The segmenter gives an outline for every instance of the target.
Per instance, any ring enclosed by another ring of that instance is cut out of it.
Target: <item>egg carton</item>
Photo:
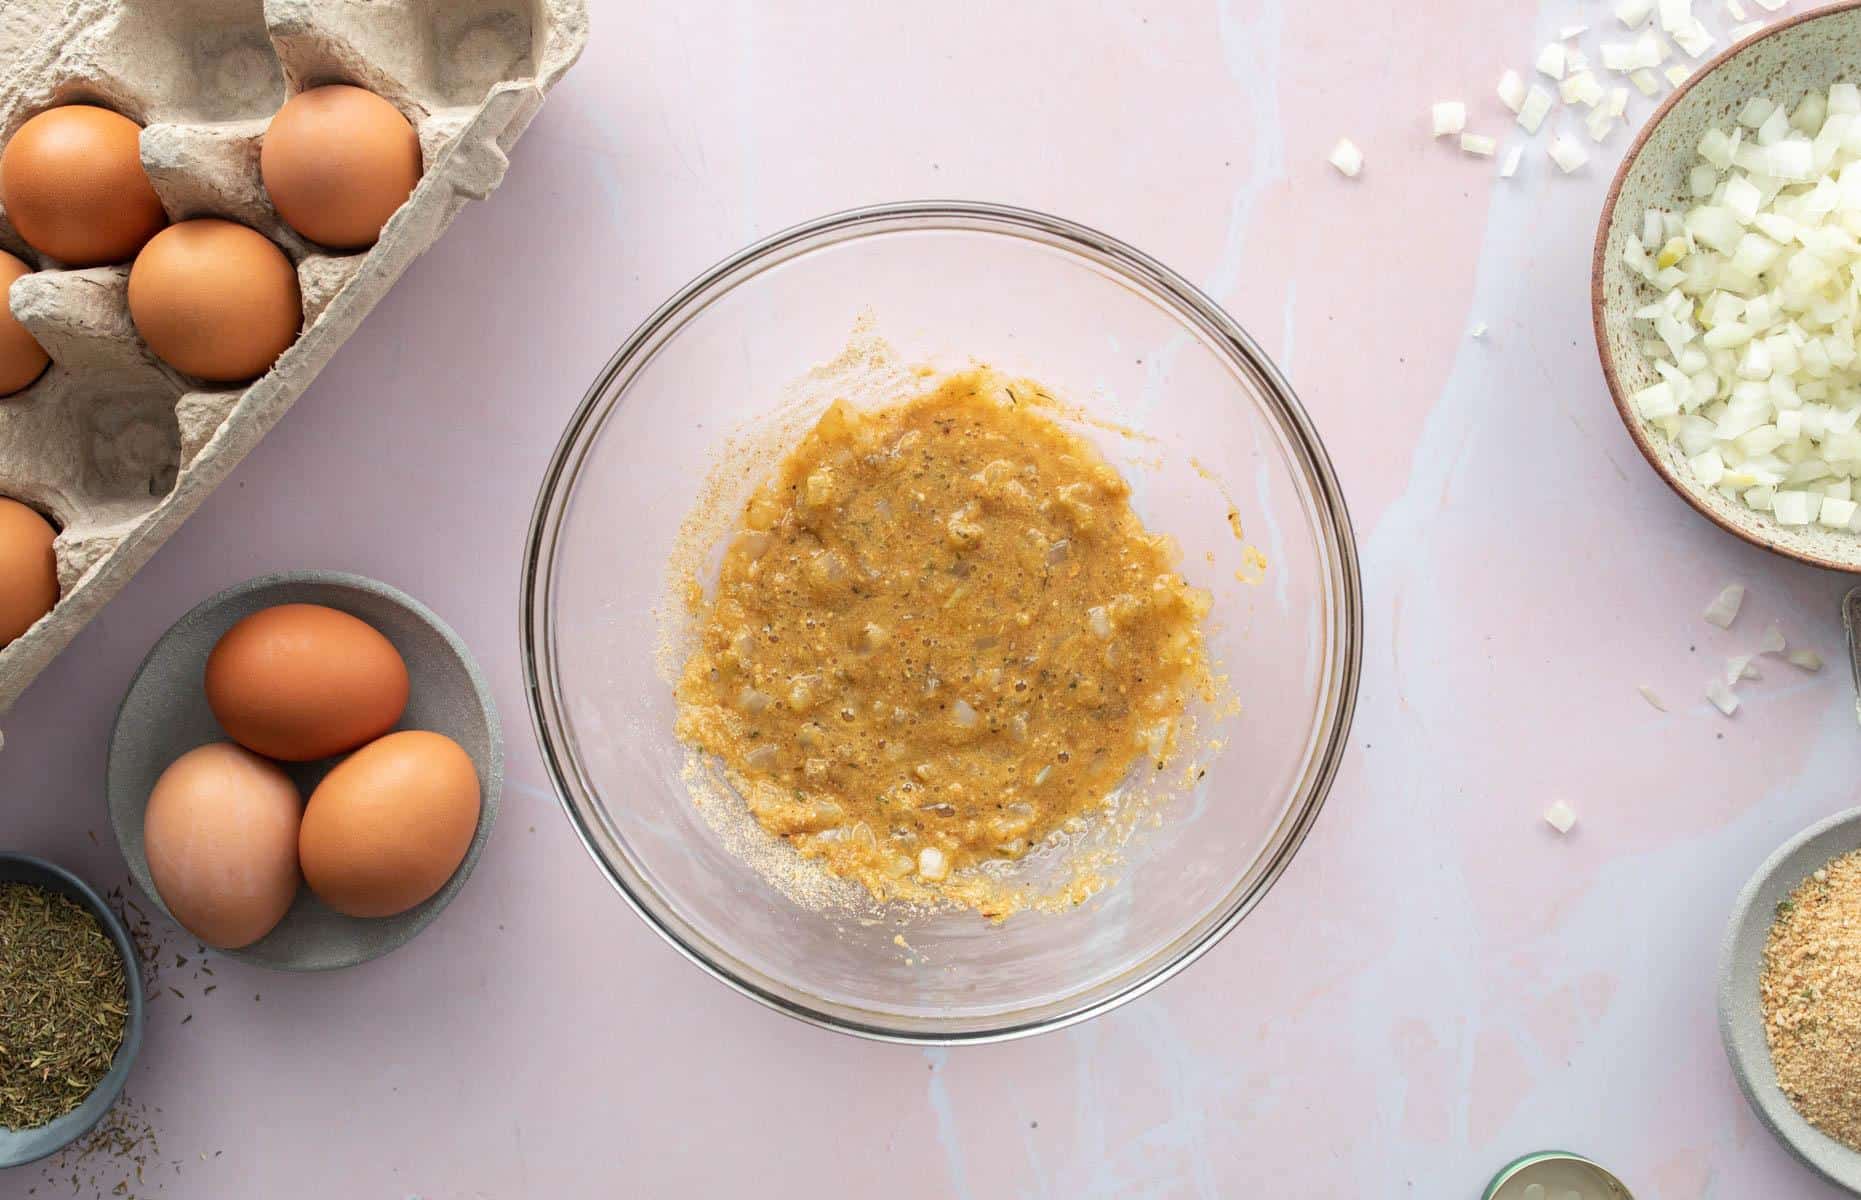
[[[296,265],[305,316],[301,335],[266,375],[245,386],[214,385],[180,374],[153,356],[135,332],[126,303],[128,265],[69,270],[25,244],[0,208],[0,245],[38,269],[10,288],[11,311],[47,350],[53,363],[31,388],[0,400],[0,492],[49,514],[60,530],[55,545],[62,596],[52,612],[0,652],[0,713],[4,711],[271,428],[416,256],[436,240],[467,201],[486,198],[506,173],[507,153],[586,43],[586,0],[0,0],[0,140],[46,107],[77,102],[100,103],[140,122],[142,163],[171,220],[217,215],[248,225],[275,241]],[[269,119],[290,93],[332,81],[356,84],[387,98],[416,126],[423,155],[423,178],[373,247],[361,252],[334,252],[298,237],[278,218],[259,180],[259,151]]]

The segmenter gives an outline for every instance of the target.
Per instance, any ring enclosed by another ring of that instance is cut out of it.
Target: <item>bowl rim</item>
[[[18,867],[80,900],[114,944],[124,967],[127,1008],[124,1036],[109,1071],[71,1113],[94,1109],[69,1136],[21,1158],[8,1158],[0,1153],[0,1170],[23,1166],[54,1155],[90,1133],[107,1116],[121,1095],[143,1042],[146,1013],[142,963],[134,940],[121,918],[113,911],[96,890],[74,872],[38,856],[22,852],[0,851],[0,865]],[[0,1129],[4,1134],[29,1135],[46,1126],[23,1130]]]
[[[412,909],[388,918],[349,918],[355,921],[396,921],[415,913],[390,939],[349,961],[322,963],[271,960],[254,954],[251,946],[212,949],[214,953],[256,968],[294,974],[314,974],[353,969],[393,954],[427,930],[452,903],[476,869],[500,815],[505,770],[503,729],[489,681],[463,638],[430,607],[395,586],[355,572],[308,568],[261,574],[230,585],[199,601],[163,630],[139,662],[114,710],[106,753],[104,791],[113,834],[131,880],[167,920],[184,929],[154,886],[145,854],[131,854],[124,815],[117,804],[119,744],[136,736],[126,719],[130,701],[171,642],[183,629],[207,618],[227,604],[258,593],[303,586],[370,595],[401,608],[437,634],[462,665],[470,685],[472,701],[484,718],[487,732],[486,761],[480,770],[480,814],[466,856],[438,892]],[[322,603],[333,607],[333,602],[299,599],[279,603]],[[233,741],[222,729],[222,741]]]
[[[1721,529],[1754,546],[1797,561],[1850,574],[1861,574],[1861,561],[1847,563],[1763,537],[1730,522],[1707,505],[1679,480],[1674,470],[1658,452],[1642,423],[1630,406],[1606,339],[1607,304],[1603,289],[1608,237],[1626,181],[1655,129],[1699,82],[1734,58],[1762,42],[1796,26],[1861,8],[1861,0],[1843,0],[1790,16],[1733,43],[1691,73],[1660,104],[1638,130],[1618,166],[1602,204],[1592,251],[1590,296],[1593,333],[1606,384],[1618,414],[1638,450],[1656,473],[1682,500]]]
[[[1755,987],[1748,992],[1741,986],[1741,967],[1755,947],[1758,973],[1762,973],[1762,954],[1774,916],[1760,901],[1782,880],[1786,894],[1829,860],[1861,848],[1861,808],[1850,808],[1818,820],[1784,840],[1754,870],[1739,891],[1721,937],[1717,1007],[1721,1042],[1737,1085],[1759,1121],[1793,1157],[1825,1179],[1850,1191],[1861,1190],[1861,1154],[1816,1129],[1798,1112],[1776,1082],[1762,1012]],[[1847,846],[1828,854],[1816,849],[1806,860],[1804,853],[1821,838],[1849,834]]]
[[[845,209],[787,227],[725,257],[684,285],[643,319],[600,370],[570,418],[543,474],[529,524],[521,569],[518,624],[525,696],[542,761],[559,804],[590,857],[640,919],[691,963],[744,996],[809,1025],[877,1041],[915,1045],[942,1046],[1001,1042],[1064,1028],[1118,1007],[1160,985],[1203,956],[1247,915],[1285,871],[1323,809],[1348,745],[1360,683],[1363,634],[1362,582],[1356,539],[1341,485],[1315,427],[1284,374],[1239,323],[1191,281],[1133,246],[1087,226],[1037,210],[987,201],[918,199]],[[1138,963],[1117,986],[1089,1002],[1057,1001],[1057,1014],[1031,1018],[1011,1012],[998,1021],[967,1029],[909,1028],[841,1016],[800,1002],[746,979],[689,942],[655,912],[598,846],[595,833],[572,798],[573,755],[551,729],[549,685],[554,676],[546,671],[550,574],[546,560],[558,534],[551,512],[567,498],[558,491],[580,466],[582,439],[611,383],[643,351],[656,353],[661,336],[677,331],[691,306],[760,261],[832,234],[883,234],[898,221],[949,222],[946,227],[1013,236],[1087,252],[1175,301],[1209,339],[1257,371],[1284,424],[1282,434],[1314,482],[1313,501],[1329,520],[1335,555],[1337,647],[1331,681],[1335,691],[1330,736],[1320,733],[1307,771],[1308,803],[1280,818],[1286,834],[1265,860],[1261,874],[1218,921],[1161,963]]]

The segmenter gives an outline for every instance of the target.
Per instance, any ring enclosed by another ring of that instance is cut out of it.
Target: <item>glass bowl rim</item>
[[[1357,544],[1342,489],[1317,430],[1282,372],[1246,331],[1201,289],[1145,252],[1097,230],[1038,210],[984,201],[922,200],[878,204],[842,210],[782,229],[721,260],[683,286],[642,320],[597,374],[564,429],[543,476],[526,535],[519,602],[519,635],[525,696],[541,758],[563,812],[591,858],[639,918],[686,959],[742,995],[809,1025],[883,1042],[935,1046],[1000,1042],[1064,1028],[1117,1008],[1174,977],[1223,939],[1271,889],[1301,848],[1328,796],[1348,744],[1362,669],[1363,599]],[[1193,317],[1209,342],[1256,374],[1320,513],[1337,600],[1331,626],[1337,649],[1329,673],[1329,733],[1322,726],[1301,787],[1305,799],[1280,819],[1281,837],[1266,848],[1269,859],[1254,884],[1227,898],[1225,911],[1187,945],[1170,953],[1168,945],[1112,981],[1117,986],[1088,1002],[1050,1002],[1062,1011],[1032,1020],[1010,1011],[1003,1020],[973,1029],[925,1030],[850,1019],[796,1001],[741,975],[708,951],[709,938],[682,936],[635,888],[640,887],[671,912],[675,907],[603,852],[582,806],[595,802],[576,785],[572,751],[545,708],[563,709],[553,672],[542,669],[549,654],[549,562],[580,464],[606,412],[601,402],[623,370],[643,368],[672,335],[715,300],[789,258],[857,237],[927,228],[1007,235],[1069,250],[1172,301],[1178,317]]]

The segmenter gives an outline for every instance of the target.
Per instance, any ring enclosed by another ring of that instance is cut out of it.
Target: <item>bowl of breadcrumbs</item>
[[[1719,1000],[1721,1031],[1734,1073],[1758,1117],[1800,1160],[1836,1184],[1861,1193],[1861,809],[1853,809],[1814,825],[1779,848],[1754,874],[1739,896],[1725,940]]]

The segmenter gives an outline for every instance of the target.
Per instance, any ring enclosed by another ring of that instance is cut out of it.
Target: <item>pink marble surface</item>
[[[506,719],[509,773],[502,822],[472,885],[426,935],[393,957],[347,973],[296,979],[216,961],[212,980],[171,968],[129,1094],[155,1112],[162,1154],[139,1193],[197,1197],[807,1196],[1469,1196],[1510,1155],[1552,1144],[1610,1162],[1645,1197],[1832,1196],[1758,1128],[1732,1084],[1713,1022],[1717,942],[1735,887],[1779,840],[1851,802],[1861,754],[1843,673],[1770,668],[1729,722],[1700,699],[1705,680],[1772,621],[1837,662],[1839,578],[1766,556],[1709,528],[1647,472],[1607,404],[1587,327],[1591,225],[1623,134],[1577,177],[1553,178],[1537,144],[1512,182],[1427,137],[1427,103],[1464,95],[1479,129],[1510,132],[1490,85],[1563,24],[1609,19],[1595,0],[1201,4],[614,4],[597,0],[589,49],[517,150],[507,184],[419,261],[270,438],[0,723],[0,845],[50,856],[107,885],[123,877],[103,808],[102,757],[116,702],[138,660],[166,625],[210,591],[266,570],[331,566],[377,576],[426,599],[478,650]],[[682,961],[635,920],[586,859],[547,791],[522,700],[516,644],[517,560],[537,480],[563,421],[617,341],[661,298],[719,256],[786,224],[857,203],[921,196],[980,197],[1046,208],[1130,239],[1207,287],[1279,357],[1327,438],[1358,522],[1368,599],[1365,678],[1352,750],[1323,819],[1282,883],[1246,924],[1184,976],[1109,1017],[1028,1042],[944,1053],[868,1044],[789,1022],[728,991]],[[1730,635],[1703,625],[1697,611],[1728,578],[1750,584],[1748,610]],[[1341,133],[1370,155],[1363,179],[1344,182],[1323,161]],[[0,1196],[51,1190],[37,1167],[0,1175]],[[1537,817],[1557,797],[1582,815],[1561,841]],[[1669,698],[1663,715],[1634,693],[1645,682]]]

